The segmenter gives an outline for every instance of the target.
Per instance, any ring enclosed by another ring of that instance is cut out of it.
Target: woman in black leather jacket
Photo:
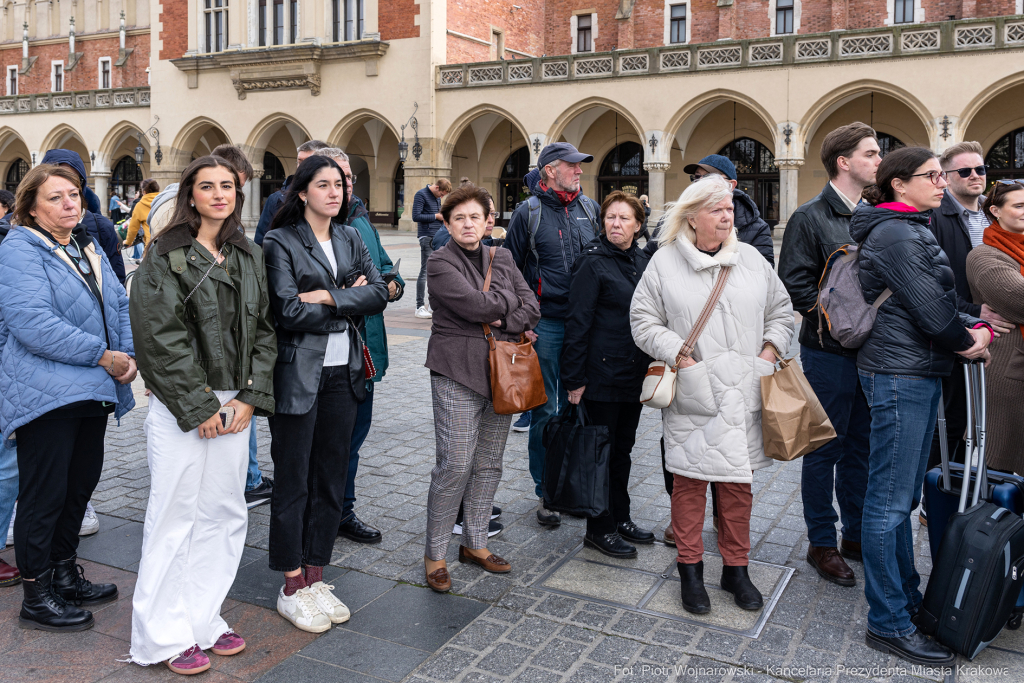
[[[322,567],[329,563],[341,519],[351,439],[358,404],[365,399],[365,381],[373,372],[365,365],[362,333],[363,317],[383,312],[389,292],[356,229],[332,221],[347,214],[346,179],[339,165],[328,157],[314,156],[303,162],[290,185],[282,205],[264,239],[271,303],[276,324],[279,354],[274,376],[276,412],[270,423],[275,477],[270,529],[270,569],[284,572],[285,584],[278,595],[278,612],[303,631],[322,632],[349,619],[349,610],[322,580]]]
[[[886,155],[876,173],[877,185],[864,190],[864,198],[871,206],[858,206],[852,217],[850,234],[860,245],[860,281],[865,301],[873,302],[887,289],[894,293],[881,305],[871,334],[858,353],[858,370],[871,415],[869,474],[862,521],[862,549],[865,578],[865,592],[869,607],[866,642],[873,649],[891,653],[915,663],[933,666],[952,664],[955,654],[918,632],[911,619],[921,603],[920,578],[915,568],[910,514],[919,502],[936,420],[942,377],[952,373],[956,354],[968,359],[985,357],[993,332],[979,319],[958,311],[953,274],[928,225],[931,211],[941,204],[946,175],[932,151],[924,148],[904,148]]]

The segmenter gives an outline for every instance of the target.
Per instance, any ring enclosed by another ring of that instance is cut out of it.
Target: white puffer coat
[[[662,411],[667,470],[698,480],[751,483],[753,470],[773,464],[764,454],[761,427],[760,377],[773,373],[773,365],[757,357],[766,341],[785,353],[794,331],[794,316],[789,295],[773,269],[756,249],[738,241],[734,231],[714,257],[702,253],[692,244],[693,230],[682,232],[676,241],[655,253],[634,294],[631,306],[631,331],[638,347],[653,358],[672,363],[710,295],[723,264],[733,266],[727,284],[693,352],[694,365],[679,370],[673,404]]]

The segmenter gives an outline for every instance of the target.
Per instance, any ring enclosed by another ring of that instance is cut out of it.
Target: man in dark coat
[[[96,239],[107,256],[112,269],[123,286],[125,280],[125,269],[121,251],[122,242],[112,222],[102,214],[100,201],[96,194],[86,185],[87,179],[84,163],[79,155],[72,151],[61,149],[47,151],[40,163],[46,164],[63,165],[71,168],[80,176],[83,189],[83,216],[81,221],[90,235]]]
[[[441,208],[444,198],[452,189],[451,182],[444,178],[437,178],[435,182],[422,188],[415,193],[412,208],[412,218],[417,224],[417,237],[421,247],[420,260],[420,271],[417,279],[416,294],[416,308],[414,315],[419,318],[428,319],[432,317],[426,297],[427,271],[427,262],[433,251],[433,240],[437,232],[444,227],[441,218]]]

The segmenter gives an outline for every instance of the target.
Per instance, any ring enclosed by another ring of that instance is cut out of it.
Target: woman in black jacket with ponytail
[[[365,364],[362,332],[363,317],[383,312],[389,296],[387,288],[356,229],[334,221],[347,214],[346,177],[336,162],[328,157],[314,156],[302,162],[263,241],[279,350],[274,376],[276,411],[270,422],[275,477],[270,526],[270,569],[283,572],[286,578],[278,597],[278,612],[302,631],[322,632],[349,619],[349,611],[322,580],[322,568],[329,563],[341,518],[351,439],[358,404],[365,399],[365,380],[373,373]]]

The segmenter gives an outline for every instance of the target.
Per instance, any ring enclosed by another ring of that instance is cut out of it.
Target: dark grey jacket
[[[958,296],[958,310],[974,316],[980,316],[981,306],[973,303],[971,291],[968,283],[966,262],[973,245],[969,234],[960,215],[960,210],[947,189],[939,208],[932,212],[930,228],[938,243],[948,258],[950,267],[953,272],[956,292]]]

